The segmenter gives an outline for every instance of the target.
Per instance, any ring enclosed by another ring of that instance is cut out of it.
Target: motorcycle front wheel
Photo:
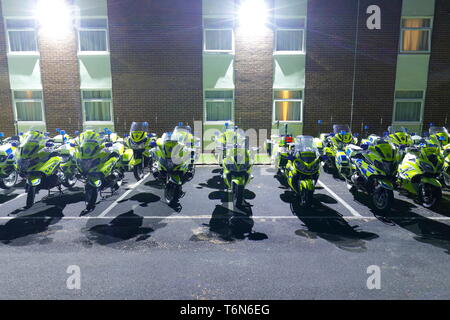
[[[164,193],[165,199],[168,204],[173,204],[177,203],[180,198],[181,194],[181,186],[177,184],[170,182],[168,182],[165,187]]]
[[[311,190],[303,189],[302,188],[298,194],[298,199],[299,205],[303,208],[310,208],[312,205],[313,195],[313,191]]]
[[[386,189],[380,186],[378,186],[374,191],[372,195],[372,204],[375,211],[380,212],[385,212],[389,211],[392,206],[393,201],[394,197],[393,191],[391,190]]]
[[[2,179],[0,179],[0,188],[5,189],[9,189],[13,187],[17,182],[18,178],[18,174],[17,171],[13,170],[9,176]]]
[[[427,184],[420,184],[418,192],[419,198],[419,202],[426,208],[432,208],[438,203],[442,196],[442,191],[440,188]]]
[[[244,186],[242,185],[236,185],[234,182],[233,185],[232,189],[233,197],[233,202],[234,200],[237,206],[238,206],[243,204],[244,200]]]
[[[139,181],[144,178],[145,173],[144,175],[144,166],[142,161],[139,165],[135,166],[134,165],[133,171],[134,177],[135,177],[137,181]]]
[[[86,209],[89,210],[94,210],[98,195],[98,189],[88,184],[86,184],[85,189],[85,197]]]
[[[63,186],[70,189],[74,187],[77,181],[77,179],[74,174],[73,176],[69,177],[65,177],[62,183]]]
[[[31,208],[34,204],[35,200],[36,192],[37,187],[36,186],[32,186],[28,185],[27,188],[27,195],[26,204],[26,208]]]

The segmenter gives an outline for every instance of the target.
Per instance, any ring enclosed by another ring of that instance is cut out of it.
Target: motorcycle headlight
[[[429,164],[424,162],[421,162],[420,165],[420,169],[421,167],[422,171],[429,173],[434,173],[435,171],[432,165]]]
[[[167,158],[161,158],[160,161],[161,165],[167,170],[171,170],[175,166],[172,160]]]
[[[320,163],[321,162],[317,161],[310,167],[307,167],[303,162],[299,161],[295,161],[295,163],[296,169],[302,172],[307,173],[312,173],[318,170],[319,168]]]

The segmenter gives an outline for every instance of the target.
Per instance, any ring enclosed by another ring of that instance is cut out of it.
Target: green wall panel
[[[5,17],[9,16],[24,17],[31,16],[35,15],[35,10],[34,10],[36,6],[34,0],[1,0],[2,4],[3,17],[4,15]]]
[[[233,15],[235,12],[234,4],[234,0],[203,0],[203,15]]]
[[[234,56],[226,54],[203,54],[203,85],[204,89],[212,89],[216,88],[229,89],[234,89],[234,73],[233,66]]]
[[[275,0],[274,2],[275,14],[276,17],[283,17],[302,16],[306,16],[307,14],[307,0]]]
[[[429,63],[429,54],[398,54],[397,68],[396,85],[396,90],[426,90],[427,86],[428,71]]]
[[[79,57],[80,65],[79,63],[80,71],[80,83],[82,89],[111,89],[112,85],[110,59],[110,55],[85,55],[87,56],[80,55]]]
[[[402,16],[434,16],[435,1],[433,0],[403,0],[402,11]]]
[[[8,55],[8,62],[10,81],[11,89],[15,90],[26,89],[42,90],[40,71],[39,57],[31,55]]]
[[[76,0],[74,4],[80,9],[80,15],[83,16],[107,16],[107,0]]]
[[[305,55],[274,55],[274,88],[282,89],[287,88],[305,88]]]

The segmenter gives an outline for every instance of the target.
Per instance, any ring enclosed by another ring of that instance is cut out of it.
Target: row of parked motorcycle
[[[296,194],[298,203],[303,207],[311,206],[314,190],[319,177],[321,165],[326,173],[330,173],[344,181],[349,191],[356,196],[359,192],[370,196],[372,208],[377,212],[385,212],[391,209],[394,198],[394,190],[403,191],[416,197],[417,202],[427,208],[435,207],[441,198],[443,188],[450,188],[450,147],[449,134],[446,128],[430,125],[429,131],[421,136],[414,133],[409,133],[406,128],[399,128],[389,127],[387,132],[382,136],[366,133],[364,138],[360,140],[358,135],[352,133],[348,125],[334,124],[332,133],[320,133],[319,137],[305,136],[301,135],[296,137],[288,134],[288,129],[286,124],[284,134],[275,135],[268,143],[268,151],[278,169],[277,175],[283,178]]]
[[[26,207],[30,208],[34,204],[36,195],[39,191],[56,189],[61,193],[63,187],[73,188],[78,180],[84,184],[86,211],[91,211],[95,208],[99,195],[103,198],[115,193],[121,186],[126,172],[132,172],[138,181],[144,178],[147,173],[151,173],[164,187],[165,200],[171,205],[176,204],[183,195],[182,185],[193,178],[195,171],[194,164],[197,156],[198,140],[193,135],[189,126],[182,123],[175,127],[173,131],[164,133],[160,138],[149,132],[149,124],[145,122],[132,122],[130,133],[122,137],[106,129],[99,132],[93,129],[87,129],[80,133],[76,131],[74,137],[69,136],[64,130],[57,129],[57,135],[52,138],[48,132],[32,130],[6,139],[0,132],[0,188],[7,189],[12,188],[23,180],[27,194]]]

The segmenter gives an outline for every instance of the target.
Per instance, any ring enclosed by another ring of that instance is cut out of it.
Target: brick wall
[[[254,33],[247,31],[237,23],[235,31],[235,121],[238,126],[245,130],[252,128],[257,129],[267,129],[269,134],[272,123],[273,95],[272,91],[273,85],[273,42],[274,32],[270,25],[274,17],[268,17],[267,27]],[[273,1],[266,1],[268,7],[273,7]],[[237,0],[237,5],[239,5],[239,0]]]
[[[203,114],[202,89],[202,4],[201,0],[189,1],[189,6],[185,0],[176,0],[156,1],[136,0],[132,3],[118,0],[108,1],[113,91],[113,99],[116,130],[120,133],[128,132],[132,121],[149,121],[151,130],[159,134],[172,129],[179,121],[188,122],[193,126],[193,120],[202,121]]]
[[[353,123],[352,128],[354,132],[362,132],[363,125],[369,125],[369,132],[373,133],[382,134],[392,122],[393,105],[395,88],[397,59],[400,33],[400,24],[402,4],[402,0],[361,0],[360,9],[359,31],[358,40],[358,50],[356,70],[356,79]],[[381,10],[381,30],[369,30],[366,26],[367,15],[365,10],[371,5],[378,5]]]
[[[0,5],[0,8],[0,52],[0,132],[4,132],[6,136],[10,136],[15,134],[14,119],[12,105],[12,100],[10,87],[8,67],[7,56],[7,46],[3,20],[2,9]]]
[[[430,60],[429,72],[424,114],[424,129],[427,130],[430,122],[440,126],[449,126],[450,120],[450,88],[450,39],[449,35],[450,25],[450,2],[447,0],[436,0],[435,17],[434,15],[432,42],[432,50]]]
[[[333,123],[351,124],[351,114],[355,41],[357,16],[357,1],[337,0],[332,2],[324,0],[315,0],[308,3],[306,58],[306,79],[304,117],[304,133],[314,135],[318,133],[317,120],[324,120],[321,131],[331,131]],[[369,125],[370,131],[382,133],[391,121],[394,91],[397,52],[402,1],[360,0],[360,13],[358,43],[358,52],[356,62],[356,74],[353,125],[353,132],[361,132],[361,123]],[[366,10],[368,6],[373,4],[380,6],[382,15],[382,23],[381,30],[368,30],[366,26],[367,15]]]
[[[67,31],[59,36],[45,30],[39,29],[38,38],[40,56],[41,74],[47,131],[54,132],[56,128],[61,128],[71,133],[82,128],[82,118],[81,103],[80,84],[77,51],[77,36],[74,24]],[[71,0],[65,0],[70,4]]]

